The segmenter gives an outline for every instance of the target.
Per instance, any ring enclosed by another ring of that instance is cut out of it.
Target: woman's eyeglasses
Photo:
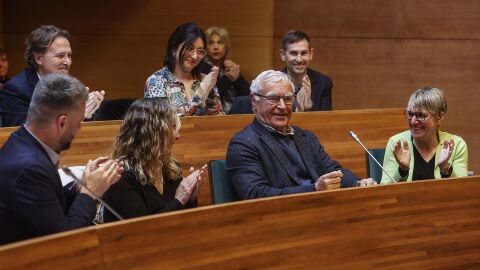
[[[200,48],[196,49],[191,46],[187,46],[189,45],[185,46],[184,52],[189,55],[192,56],[196,53],[198,57],[203,58],[207,55],[207,52],[204,48]]]
[[[428,114],[420,112],[414,112],[406,110],[405,113],[405,117],[409,120],[413,119],[414,115],[418,121],[424,121],[430,117],[430,114]]]

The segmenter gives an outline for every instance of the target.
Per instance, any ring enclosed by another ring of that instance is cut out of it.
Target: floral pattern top
[[[223,112],[222,106],[219,100],[219,94],[217,89],[215,86],[210,92],[204,103],[197,94],[200,87],[201,80],[194,80],[192,87],[192,99],[188,100],[187,98],[184,84],[175,77],[166,65],[164,67],[153,74],[147,79],[144,91],[144,97],[157,97],[168,98],[173,107],[177,110],[177,114],[184,116],[198,115],[217,114],[222,114]],[[201,73],[202,80],[206,76]]]

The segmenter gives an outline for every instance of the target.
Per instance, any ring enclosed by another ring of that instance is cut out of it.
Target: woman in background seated
[[[134,102],[127,112],[120,128],[120,134],[115,138],[114,143],[113,158],[118,159],[124,159],[125,169],[119,182],[113,185],[104,195],[104,200],[124,218],[129,218],[182,209],[196,205],[196,196],[204,180],[204,167],[198,170],[190,169],[190,175],[182,179],[182,171],[178,163],[171,155],[172,146],[179,135],[180,122],[176,112],[165,99],[158,98],[144,98]],[[105,222],[116,220],[115,216],[105,208],[103,218]]]
[[[206,55],[206,40],[204,32],[194,23],[187,23],[179,26],[170,37],[168,43],[163,68],[156,72],[147,79],[144,91],[145,97],[166,97],[175,108],[178,114],[187,116],[194,115],[201,115],[224,114],[219,97],[218,91],[215,87],[218,73],[218,68],[213,68],[208,75],[201,74],[200,69],[203,59]]]
[[[207,55],[205,63],[202,68],[202,72],[209,73],[212,67],[218,67],[219,71],[217,83],[216,85],[219,91],[221,101],[225,112],[228,113],[236,96],[248,96],[250,92],[249,84],[243,77],[240,72],[240,65],[238,65],[230,59],[227,59],[230,51],[230,38],[227,30],[223,28],[214,26],[207,29],[205,32],[207,39]]]
[[[2,89],[4,85],[8,80],[7,74],[8,72],[8,67],[9,65],[7,56],[5,51],[1,48],[0,49],[0,90]]]
[[[415,91],[411,96],[405,113],[410,129],[394,136],[389,139],[386,149],[384,160],[384,166],[389,175],[393,177],[396,181],[410,181],[426,179],[438,179],[443,178],[467,176],[468,156],[467,146],[465,142],[461,137],[439,130],[440,125],[444,119],[447,108],[447,103],[442,90],[435,88],[426,87]],[[382,176],[382,184],[393,182],[384,172]]]

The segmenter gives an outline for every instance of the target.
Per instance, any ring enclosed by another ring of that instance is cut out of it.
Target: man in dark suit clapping
[[[69,74],[70,67],[72,63],[72,51],[69,40],[70,34],[66,31],[51,25],[46,25],[36,29],[29,34],[26,40],[25,60],[26,60],[28,67],[8,81],[0,93],[0,111],[4,127],[13,126],[17,126],[25,123],[28,109],[35,87],[39,79],[50,73],[58,73]],[[98,108],[103,99],[104,91],[94,91],[89,94],[86,110],[85,118],[89,119]]]
[[[72,187],[68,190],[63,188],[57,168],[60,152],[69,148],[72,141],[81,127],[81,122],[84,117],[88,91],[84,85],[76,79],[62,73],[53,73],[45,76],[36,84],[25,125],[21,127],[11,135],[0,151],[0,244],[8,243],[34,237],[82,227],[91,224],[96,212],[96,204],[94,198],[103,194],[111,184],[119,180],[124,167],[119,162],[103,157],[87,163],[83,177],[84,185],[78,189]]]

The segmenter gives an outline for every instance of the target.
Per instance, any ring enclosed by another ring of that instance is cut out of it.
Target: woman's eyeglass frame
[[[410,121],[411,120],[412,120],[415,115],[415,117],[416,119],[421,122],[426,121],[429,117],[433,116],[430,113],[414,112],[407,110],[405,110],[404,114],[406,119]]]
[[[189,55],[192,56],[193,56],[195,52],[197,55],[198,56],[203,59],[207,55],[207,51],[203,48],[199,48],[195,49],[195,48],[189,45],[186,45],[184,49],[184,53]]]

